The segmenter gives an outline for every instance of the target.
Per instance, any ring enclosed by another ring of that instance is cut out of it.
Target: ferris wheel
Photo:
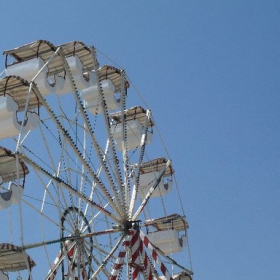
[[[0,253],[0,280],[19,279],[83,279],[179,279],[190,280],[192,275],[187,238],[188,225],[182,205],[182,200],[175,178],[175,172],[160,136],[152,113],[145,104],[139,104],[135,94],[131,93],[132,83],[124,70],[105,64],[101,65],[97,58],[97,50],[77,41],[56,46],[46,40],[40,40],[3,52],[6,56],[5,69],[0,78],[0,214],[1,222]]]

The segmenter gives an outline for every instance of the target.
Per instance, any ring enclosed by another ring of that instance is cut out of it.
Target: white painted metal
[[[161,250],[166,254],[174,253],[177,252],[181,252],[184,246],[185,248],[186,244],[186,241],[185,236],[179,237],[178,235],[178,231],[177,231],[173,229],[169,229],[169,230],[160,231],[148,233],[148,237],[151,243],[158,247]]]
[[[16,184],[12,183],[7,191],[3,192],[0,193],[0,210],[5,209],[9,207],[13,204],[18,204],[21,200],[23,193],[23,187],[21,186],[17,186]]]
[[[75,82],[75,85],[77,90],[81,90],[86,88],[89,87],[90,83],[85,79],[83,71],[83,66],[80,60],[77,56],[70,56],[72,57],[67,57],[66,60],[71,71],[72,76]],[[62,72],[54,76],[55,82],[56,87],[55,85],[56,94],[60,95],[69,93],[73,92],[71,77]]]
[[[35,58],[25,61],[16,63],[8,66],[5,70],[5,72],[6,76],[15,75],[15,76],[19,76],[28,81],[31,81],[38,72],[44,65],[44,61],[40,58]],[[42,71],[46,73],[47,71],[47,69],[46,69]]]
[[[81,97],[85,102],[85,108],[86,108],[93,114],[100,113],[98,114],[103,113],[102,106],[102,99],[100,95],[98,85],[96,84],[81,90]],[[101,81],[101,86],[105,99],[108,111],[109,110],[113,110],[119,108],[120,104],[120,101],[115,98],[115,88],[111,80],[107,79]]]
[[[159,176],[160,175],[160,171],[156,171],[158,172],[152,172],[144,174],[141,174],[139,180],[139,192],[141,199],[144,199],[147,194],[152,186]],[[156,197],[165,195],[172,190],[172,183],[170,180],[168,181],[165,179],[163,177],[157,187],[152,194],[151,197]]]
[[[44,61],[40,58],[34,58],[29,60],[13,64],[8,66],[5,70],[6,77],[12,75],[19,76],[29,82],[37,75],[36,79],[34,81],[40,90],[42,94],[46,95],[54,92],[55,90],[54,85],[47,77],[48,68],[44,66]],[[36,74],[40,71],[39,75]]]
[[[130,150],[140,147],[143,131],[142,127],[139,121],[137,119],[135,120],[131,120],[126,122],[127,128],[127,149]],[[123,131],[122,123],[118,123],[115,127],[111,127],[114,132],[114,136],[113,136],[116,142],[117,147],[119,151],[122,151],[122,147]],[[153,134],[149,131],[147,133],[147,138],[146,142],[147,144],[151,143]]]
[[[0,139],[11,137],[18,135],[20,131],[21,125],[17,118],[17,111],[18,107],[17,103],[13,100],[13,98],[8,95],[4,96],[0,96]],[[22,133],[25,133],[32,129],[36,128],[39,122],[39,117],[36,113],[27,111],[26,116],[26,120],[24,124],[23,123],[23,128]]]

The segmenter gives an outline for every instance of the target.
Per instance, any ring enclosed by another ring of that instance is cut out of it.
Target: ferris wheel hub
[[[126,220],[123,225],[123,228],[124,232],[129,231],[127,230],[133,229],[138,230],[140,228],[140,224],[141,220],[132,221]]]

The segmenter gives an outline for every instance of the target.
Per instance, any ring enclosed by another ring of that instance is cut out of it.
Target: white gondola
[[[13,64],[9,66],[5,69],[5,73],[7,76],[12,75],[19,76],[26,80],[30,82],[36,75],[40,69],[41,71],[34,81],[37,85],[43,95],[46,95],[55,92],[60,95],[72,92],[72,83],[70,78],[66,77],[64,72],[57,74],[52,77],[48,77],[48,67],[44,67],[44,61],[40,58],[34,58],[29,60]],[[72,56],[66,58],[68,64],[75,82],[75,87],[79,90],[89,87],[90,83],[86,80],[83,74],[83,66],[81,60],[76,56]]]
[[[166,254],[166,255],[172,253],[181,252],[187,243],[187,239],[185,233],[179,236],[179,231],[186,231],[188,227],[187,220],[186,222],[185,218],[177,214],[174,214],[167,217],[160,218],[147,221],[145,226],[152,225],[156,230],[156,231],[148,233],[148,237],[151,243],[153,244]]]
[[[51,93],[55,91],[55,89],[54,84],[50,83],[47,76],[48,68],[46,67],[42,69],[44,65],[44,61],[40,58],[32,58],[32,59],[17,63],[9,65],[5,70],[6,77],[7,76],[19,76],[26,80],[30,82],[36,75],[41,69],[41,71],[39,75],[38,75],[34,81],[40,90],[43,95],[46,95]]]
[[[83,90],[81,90],[81,97],[85,102],[85,108],[87,108],[92,114],[99,113],[103,113],[102,104],[102,100],[99,88],[97,84],[94,85],[89,87]],[[120,100],[115,98],[115,88],[111,80],[107,79],[102,81],[101,82],[101,88],[105,99],[106,105],[108,110],[112,110],[116,109],[120,107]]]
[[[19,271],[29,269],[27,270],[31,270],[35,265],[35,263],[27,253],[19,247],[12,244],[6,243],[1,243],[0,246],[0,269],[3,272]]]
[[[6,52],[6,55],[9,55],[15,59],[11,64],[6,65],[5,74],[19,76],[30,82],[41,69],[41,72],[34,81],[37,85],[43,95],[46,95],[54,92],[59,95],[73,92],[72,83],[71,78],[66,75],[66,65],[64,65],[62,57],[59,55],[54,55],[56,47],[49,42],[42,40],[38,40],[29,46],[23,47],[24,51],[16,54],[15,56],[13,52]],[[89,73],[88,69],[93,69],[94,62],[87,47],[82,42],[71,42],[60,46],[61,49],[65,56],[68,65],[71,71],[72,77],[75,82],[75,87],[79,90],[86,88],[96,83],[96,76]],[[49,64],[42,69],[45,63]]]
[[[25,133],[37,127],[39,122],[39,116],[34,110],[39,108],[40,104],[37,97],[36,92],[37,88],[35,84],[31,90],[30,87],[30,83],[20,77],[16,76],[7,76],[0,80],[0,139],[16,136],[20,133]],[[24,116],[19,116],[19,114],[23,113],[27,107],[27,110]],[[28,100],[28,104],[26,108],[27,99]]]
[[[178,231],[173,229],[172,229],[167,230],[154,232],[148,234],[148,237],[151,243],[153,243],[155,246],[160,248],[166,255],[171,253],[180,252],[181,252],[186,245],[186,236],[182,235],[184,236],[179,237],[179,235]]]
[[[2,139],[15,136],[19,134],[20,132],[21,127],[21,123],[17,118],[18,105],[14,100],[13,98],[8,95],[4,96],[0,96],[0,139]],[[24,133],[37,127],[39,121],[39,117],[36,113],[27,111],[25,120],[21,132]]]
[[[16,184],[12,183],[9,188],[6,192],[1,192],[0,195],[0,210],[5,209],[9,207],[13,204],[18,204],[21,200],[23,192],[23,187],[21,186],[18,187]]]
[[[151,161],[143,163],[140,168],[139,173],[140,171],[139,184],[139,194],[141,199],[143,200],[150,190],[154,185],[159,177],[167,161],[165,158],[158,158]],[[151,197],[156,197],[165,195],[171,191],[172,187],[172,181],[171,177],[174,172],[171,163],[165,171],[156,189],[152,192]],[[137,165],[131,167],[134,171],[137,167]]]
[[[115,126],[112,126],[112,130],[117,147],[119,151],[123,151],[123,144],[127,145],[126,146],[127,150],[130,150],[138,148],[143,140],[143,136],[145,135],[145,126],[147,123],[147,128],[151,128],[153,126],[153,122],[150,116],[147,115],[147,110],[143,109],[142,107],[138,106],[139,107],[134,107],[127,109],[124,113],[126,121],[125,123],[126,131],[126,139],[124,139],[123,125],[121,116],[123,116],[121,112],[114,113],[110,115],[115,122]],[[148,129],[147,131],[145,144],[150,144],[152,140],[153,136],[152,132]]]
[[[150,189],[154,185],[156,181],[159,177],[161,172],[157,171],[158,172],[152,172],[140,175],[140,179],[139,184],[140,190],[139,192],[141,199],[144,199]],[[151,197],[155,197],[162,196],[168,193],[172,188],[172,181],[170,180],[166,181],[162,178],[156,189],[152,193]]]
[[[83,65],[79,58],[76,56],[71,56],[66,58],[69,68],[70,68],[73,79],[75,81],[75,85],[77,90],[81,90],[89,87],[90,86],[90,82],[86,80],[83,71]],[[61,73],[55,76],[55,86],[56,94],[60,95],[68,93],[73,92],[73,89],[72,82],[68,76],[63,73]],[[93,77],[95,76],[90,76]]]
[[[101,87],[105,100],[107,110],[111,111],[120,108],[120,98],[116,97],[119,93],[120,95],[122,90],[126,91],[129,86],[128,81],[124,78],[124,82],[122,86],[122,70],[111,66],[106,65],[98,68],[98,74]],[[81,98],[84,100],[86,109],[93,114],[99,114],[103,113],[102,104],[102,100],[98,85],[97,84],[98,80],[97,75],[94,71],[87,72],[87,74],[92,82],[90,87],[85,89],[81,91]]]
[[[10,207],[13,204],[19,203],[22,197],[23,191],[24,186],[20,184],[18,185],[14,182],[18,181],[23,178],[24,179],[26,175],[29,171],[26,165],[21,161],[17,160],[15,156],[8,150],[0,146],[0,186],[6,183],[10,186],[6,190],[0,193],[0,210]]]
[[[126,122],[127,130],[127,150],[131,150],[136,148],[140,146],[143,132],[142,126],[138,120],[131,120]],[[117,124],[115,129],[114,132],[114,138],[117,144],[118,151],[122,151],[123,133],[123,127],[122,123],[118,123],[120,124]],[[147,136],[147,142],[148,144],[152,141],[152,136],[151,132],[148,131]]]
[[[5,70],[5,72],[6,76],[10,76],[14,75],[15,76],[19,76],[28,81],[31,81],[44,65],[44,61],[40,58],[34,58],[29,60],[9,65]],[[40,73],[46,73],[46,69],[42,69],[44,70]]]

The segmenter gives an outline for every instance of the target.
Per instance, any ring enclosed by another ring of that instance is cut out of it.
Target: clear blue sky
[[[280,280],[280,176],[280,150],[279,146],[280,134],[280,2],[271,0],[266,1],[254,0],[244,1],[236,0],[216,1],[183,0],[169,1],[164,0],[152,1],[96,1],[92,0],[76,1],[32,0],[18,1],[11,0],[2,2],[1,9],[0,51],[6,50],[39,39],[45,39],[58,44],[77,39],[93,45],[113,59],[125,69],[151,108],[173,159],[179,185],[181,189],[190,226],[189,234],[195,280],[248,280]],[[0,61],[4,70],[4,55]]]

